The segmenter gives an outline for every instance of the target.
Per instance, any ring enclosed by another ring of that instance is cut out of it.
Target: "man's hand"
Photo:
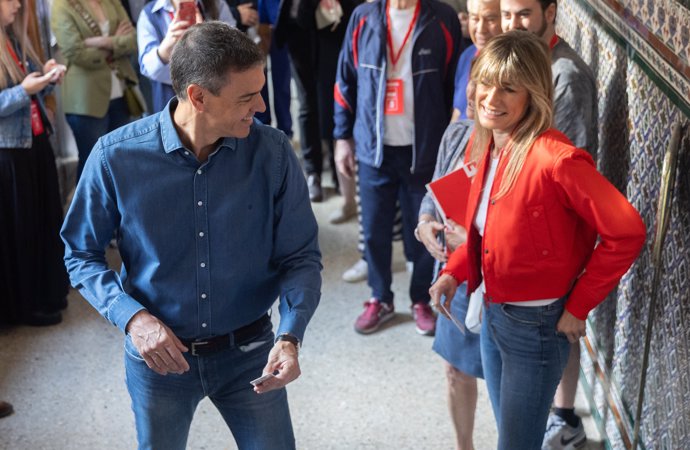
[[[565,309],[556,326],[557,331],[566,335],[570,343],[576,343],[580,338],[586,336],[586,324],[584,320],[578,319]]]
[[[444,225],[438,222],[431,216],[427,214],[422,214],[419,218],[419,223],[417,227],[417,235],[419,239],[424,245],[428,252],[438,261],[445,262],[447,258],[446,254],[442,245],[438,242],[437,237],[439,232],[443,231]]]
[[[442,297],[445,297],[444,304],[446,310],[450,312],[450,305],[458,286],[457,281],[451,276],[446,274],[442,274],[429,290],[430,296],[431,296],[430,303],[437,311],[447,317],[444,310],[440,308],[440,304]]]
[[[263,370],[264,374],[278,372],[274,377],[254,387],[254,391],[260,394],[283,387],[300,376],[301,372],[298,359],[298,350],[293,343],[283,341],[277,341],[269,354],[268,361]]]
[[[446,244],[448,248],[452,252],[459,246],[465,243],[467,239],[467,233],[465,228],[455,222],[451,219],[447,219],[447,223],[445,231]]]
[[[242,24],[247,27],[252,27],[258,24],[259,17],[257,12],[251,3],[245,3],[237,6],[237,9],[240,15],[240,20]]]
[[[335,141],[334,155],[337,171],[347,178],[353,178],[355,171],[355,160],[354,156],[355,152],[354,138],[347,139],[339,139]]]
[[[149,367],[161,376],[170,373],[182,374],[190,368],[182,353],[189,351],[167,326],[158,319],[145,310],[141,310],[133,316],[126,327],[126,331],[130,336],[134,345]]]

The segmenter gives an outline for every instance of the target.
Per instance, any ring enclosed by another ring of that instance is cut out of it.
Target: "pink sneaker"
[[[381,302],[375,298],[371,298],[370,300],[364,303],[365,310],[357,319],[354,326],[356,332],[363,334],[369,334],[375,332],[381,324],[393,318],[395,314],[393,305]]]
[[[414,302],[412,308],[413,316],[416,323],[416,329],[419,334],[428,336],[432,336],[435,334],[436,318],[428,303],[422,302]]]

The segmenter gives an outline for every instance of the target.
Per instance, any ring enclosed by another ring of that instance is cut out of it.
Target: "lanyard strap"
[[[391,21],[389,11],[390,6],[389,2],[386,2],[387,35],[387,41],[392,65],[395,67],[401,56],[403,50],[416,23],[419,13],[421,4],[421,0],[417,0],[417,2],[413,16],[402,43],[397,53],[394,51],[391,29]]]
[[[27,70],[24,66],[20,61],[14,49],[9,40],[6,41],[6,42],[8,50],[13,59],[24,74],[26,74]]]
[[[551,39],[549,45],[550,50],[554,50],[553,49],[557,43],[558,43],[559,39],[558,35],[554,34],[554,35]]]

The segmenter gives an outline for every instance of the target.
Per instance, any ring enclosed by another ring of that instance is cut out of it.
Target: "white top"
[[[484,235],[490,195],[493,185],[499,161],[499,158],[491,158],[491,165],[485,181],[474,221],[474,224],[482,238]],[[532,307],[545,306],[558,300],[558,298],[554,298],[552,299],[546,299],[529,301],[515,302],[505,302],[508,304],[525,307]],[[486,291],[484,280],[482,282],[478,289],[485,293]]]
[[[117,75],[116,70],[111,70],[111,91],[110,98],[111,100],[123,97],[123,82]],[[107,20],[98,24],[101,31],[102,36],[109,36],[109,21]]]
[[[412,45],[414,29],[410,34],[395,67],[391,62],[390,48],[386,45],[387,53],[387,79],[401,79],[403,84],[403,92],[404,114],[390,115],[384,115],[384,134],[383,141],[384,145],[401,146],[414,145],[414,99],[413,82],[411,62],[412,58]],[[394,51],[398,54],[413,17],[416,5],[402,10],[393,8],[389,8],[390,25]]]

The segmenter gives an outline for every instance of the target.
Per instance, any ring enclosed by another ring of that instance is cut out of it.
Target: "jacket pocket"
[[[544,206],[538,205],[527,208],[528,221],[531,238],[537,259],[546,259],[555,256],[551,234]]]

